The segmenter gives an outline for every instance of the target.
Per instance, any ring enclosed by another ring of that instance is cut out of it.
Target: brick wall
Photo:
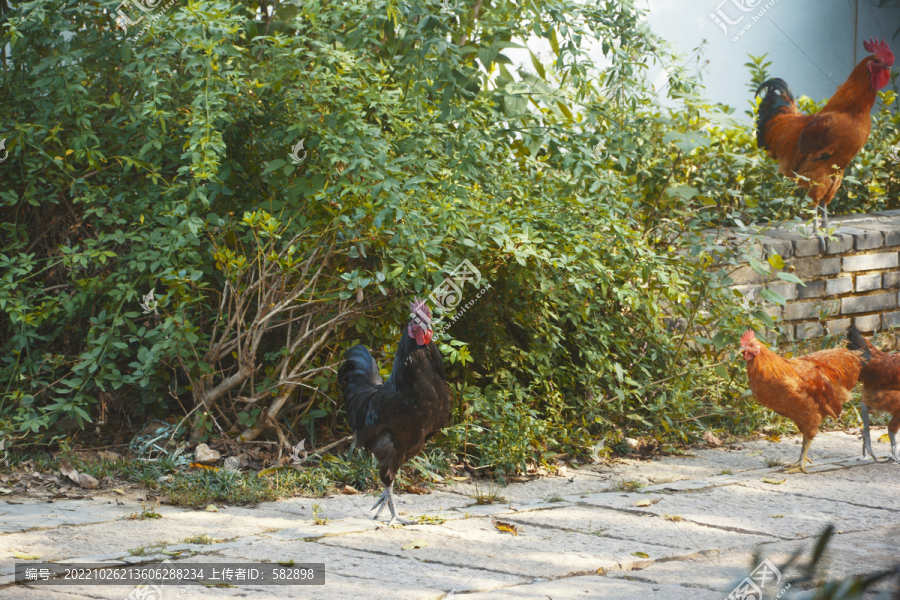
[[[883,212],[832,218],[832,226],[839,226],[832,239],[827,240],[826,252],[822,253],[818,241],[793,231],[778,229],[766,231],[762,240],[753,251],[760,259],[778,253],[786,263],[785,271],[793,272],[806,286],[777,280],[766,287],[788,299],[784,307],[760,302],[768,314],[782,318],[786,334],[798,340],[843,332],[853,323],[863,332],[881,331],[900,324],[900,209]],[[747,266],[741,266],[732,276],[735,288],[755,299],[766,278]]]

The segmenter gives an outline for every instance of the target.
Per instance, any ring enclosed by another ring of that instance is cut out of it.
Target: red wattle
[[[877,69],[872,74],[871,81],[872,89],[879,90],[885,87],[890,81],[890,69]]]

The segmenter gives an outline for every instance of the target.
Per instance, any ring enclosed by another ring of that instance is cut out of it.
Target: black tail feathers
[[[345,353],[343,362],[338,371],[338,378],[343,390],[347,391],[354,386],[363,386],[368,387],[380,385],[383,381],[378,371],[377,365],[366,347],[356,344]]]
[[[869,347],[861,333],[855,326],[851,325],[847,333],[848,343],[847,347],[849,350],[860,351],[862,352],[862,359],[864,364],[867,364],[872,357]]]
[[[778,77],[763,82],[756,91],[755,96],[758,96],[763,89],[767,90],[765,95],[760,105],[757,120],[757,135],[758,147],[762,149],[770,149],[766,146],[765,139],[766,127],[769,121],[778,114],[795,111],[795,99],[787,83]]]

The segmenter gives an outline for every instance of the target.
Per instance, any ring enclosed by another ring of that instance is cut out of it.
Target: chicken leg
[[[812,439],[804,434],[801,453],[799,461],[790,465],[786,465],[785,474],[800,472],[806,474],[808,474],[805,467],[805,463],[814,464],[807,456],[807,453],[811,443]]]
[[[863,424],[863,446],[862,455],[864,459],[867,451],[876,462],[883,462],[876,457],[873,451],[871,444],[869,422],[869,411],[867,406],[863,403],[861,405],[861,413]],[[894,448],[894,444],[892,444],[892,455]]]
[[[900,450],[898,450],[897,442],[895,433],[889,430],[888,434],[890,439],[891,447],[891,455],[889,458],[889,460],[896,464],[900,464]]]
[[[379,517],[385,506],[389,507],[391,514],[391,518],[387,525],[391,526],[395,520],[404,525],[410,525],[415,524],[415,522],[398,517],[394,503],[392,488],[393,486],[393,481],[391,481],[390,485],[386,486],[382,494],[379,499],[370,511],[372,510],[379,509],[378,510],[372,519],[375,520]]]

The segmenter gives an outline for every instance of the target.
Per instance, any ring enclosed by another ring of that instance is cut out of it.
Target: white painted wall
[[[829,98],[839,84],[844,82],[856,64],[866,56],[862,42],[873,36],[883,37],[900,60],[900,37],[892,39],[900,24],[900,7],[877,8],[878,0],[646,0],[650,11],[647,20],[653,31],[665,38],[687,60],[704,39],[708,42],[702,56],[705,70],[703,80],[707,88],[706,96],[715,101],[726,103],[742,112],[747,108],[749,72],[743,65],[749,60],[747,55],[769,54],[771,76],[786,80],[796,96],[806,95],[818,100]],[[710,15],[718,9],[731,21],[741,21],[728,27],[727,35]],[[732,38],[762,10],[766,12],[736,40]],[[858,26],[854,41],[854,23],[858,13]],[[737,5],[753,8],[744,13]]]

